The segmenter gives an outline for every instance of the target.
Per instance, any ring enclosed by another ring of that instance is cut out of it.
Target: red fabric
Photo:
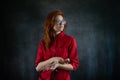
[[[36,59],[35,63],[36,61],[36,66],[37,66],[39,62],[46,60],[52,57],[58,56],[64,58],[62,59],[70,58],[70,63],[73,67],[74,71],[78,68],[79,63],[78,56],[76,41],[74,38],[65,34],[63,33],[65,32],[60,32],[62,33],[58,34],[56,39],[51,46],[47,51],[45,51],[44,44],[44,40],[41,40],[38,48],[38,51]],[[70,80],[70,78],[69,71],[64,70],[60,69],[54,74],[56,74],[55,80]],[[38,77],[40,78],[37,80],[51,80],[50,77],[52,73],[52,71],[48,70],[44,70],[46,71],[41,71],[39,75],[43,78]]]

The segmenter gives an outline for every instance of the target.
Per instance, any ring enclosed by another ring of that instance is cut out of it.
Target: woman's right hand
[[[55,63],[64,63],[64,59],[60,57],[53,57],[49,59],[50,63],[50,64]]]

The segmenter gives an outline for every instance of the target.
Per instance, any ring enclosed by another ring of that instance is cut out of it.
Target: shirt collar
[[[56,38],[58,39],[63,37],[64,36],[64,32],[63,31],[59,33]]]

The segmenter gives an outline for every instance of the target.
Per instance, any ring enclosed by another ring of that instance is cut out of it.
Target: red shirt
[[[74,71],[76,70],[79,64],[78,55],[77,47],[76,42],[76,40],[72,37],[65,34],[63,33],[65,32],[62,32],[58,34],[56,40],[52,43],[51,47],[47,50],[45,50],[44,45],[44,40],[41,40],[39,45],[36,59],[35,63],[36,61],[36,66],[37,66],[39,62],[46,60],[52,57],[57,57],[55,56],[60,57],[64,58],[62,59],[70,58],[70,63],[73,67]],[[55,75],[55,80],[70,80],[70,78],[69,71],[66,70],[58,69],[57,73],[55,73],[56,77]],[[38,74],[41,76],[37,79],[40,80],[51,80],[50,77],[51,77],[52,71],[48,70],[44,70],[46,71],[42,71]]]

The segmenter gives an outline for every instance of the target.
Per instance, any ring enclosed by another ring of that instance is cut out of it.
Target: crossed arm
[[[53,57],[45,61],[43,61],[39,63],[38,64],[36,67],[36,71],[39,71],[37,72],[44,70],[53,70],[57,68],[66,70],[71,71],[73,70],[73,67],[70,63],[69,65],[69,60],[68,59],[64,60],[63,58],[59,57]]]

